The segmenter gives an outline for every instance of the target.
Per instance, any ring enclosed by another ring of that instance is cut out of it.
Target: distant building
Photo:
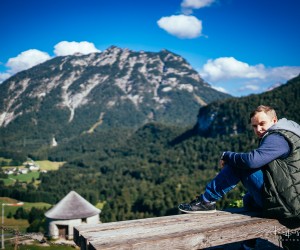
[[[12,170],[8,170],[4,172],[5,174],[9,175],[14,174],[14,171]]]
[[[30,166],[29,169],[31,171],[38,171],[40,169],[39,166]]]
[[[23,174],[27,174],[28,173],[28,169],[21,169],[20,168],[19,173]]]
[[[58,144],[55,138],[55,137],[52,138],[51,147],[56,147]]]
[[[25,164],[24,165],[29,168],[29,167],[34,166],[36,165],[32,162],[25,162]]]
[[[73,227],[83,224],[96,224],[100,222],[100,216],[101,210],[98,209],[90,203],[77,193],[75,191],[71,191],[59,202],[52,208],[45,213],[47,219],[48,231],[48,236],[54,239],[62,238],[70,240],[74,239],[73,238]]]
[[[29,169],[31,171],[38,171],[40,169],[39,165],[35,163],[35,162],[30,159],[31,160],[24,163],[25,167]]]

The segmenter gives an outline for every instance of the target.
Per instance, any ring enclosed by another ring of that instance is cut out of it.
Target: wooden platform
[[[291,229],[285,227],[276,220],[263,218],[257,216],[250,213],[241,212],[230,212],[221,211],[211,214],[186,214],[171,216],[107,223],[92,225],[82,225],[74,228],[74,241],[82,250],[93,249],[165,249],[190,249],[201,249],[254,238],[273,239],[278,237],[277,235],[287,232],[293,233]],[[294,231],[300,228],[298,226]]]

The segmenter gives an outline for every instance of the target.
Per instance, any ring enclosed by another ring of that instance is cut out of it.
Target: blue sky
[[[199,72],[203,79],[215,88],[229,93],[235,96],[241,96],[265,91],[275,84],[282,83],[300,73],[300,18],[299,14],[300,0],[109,0],[0,0],[0,20],[1,26],[0,49],[0,83],[14,74],[56,56],[72,54],[76,52],[87,53],[102,51],[113,45],[137,51],[143,50],[157,52],[163,49],[167,49],[182,56]]]

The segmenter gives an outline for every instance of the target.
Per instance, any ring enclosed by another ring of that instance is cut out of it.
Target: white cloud
[[[167,17],[163,17],[159,20],[157,22],[160,28],[164,29],[166,31],[170,34],[180,38],[189,38],[189,39],[198,37],[201,35],[202,29],[202,21],[193,16],[181,15],[174,15]]]
[[[94,44],[86,41],[80,42],[71,41],[73,42],[63,41],[61,41],[63,42],[60,42],[53,47],[55,48],[54,51],[55,55],[59,56],[63,56],[70,55],[77,53],[86,54],[97,52],[101,52],[94,46]]]
[[[214,86],[212,85],[211,87],[216,90],[224,93],[228,93],[228,92],[225,88],[218,86]]]
[[[262,64],[254,65],[252,66],[244,62],[239,61],[232,57],[222,57],[213,60],[209,59],[207,62],[199,72],[203,78],[209,81],[216,82],[231,79],[255,79],[273,81],[280,80],[285,81],[292,78],[296,76],[300,73],[300,67],[292,66],[273,67],[267,68]]]
[[[268,74],[273,77],[272,78],[281,80],[285,80],[290,79],[300,74],[300,67],[298,66],[292,66],[294,67],[288,66],[280,66],[282,67],[277,67],[268,69]]]
[[[263,64],[259,64],[254,66],[250,66],[249,64],[239,61],[232,57],[223,57],[213,60],[209,59],[200,72],[201,75],[211,81],[215,81],[234,78],[257,78],[264,79],[266,76],[266,70]]]
[[[214,0],[183,0],[181,4],[181,7],[185,8],[196,9],[197,9],[209,6],[214,2],[216,1]]]
[[[16,73],[30,68],[36,65],[44,62],[52,58],[48,53],[35,49],[31,49],[21,53],[17,56],[9,59],[5,65],[7,68],[6,72],[0,72],[0,83],[7,79]],[[78,52],[83,54],[87,54],[95,52],[102,52],[96,48],[93,43],[85,42],[87,41],[79,42],[71,42],[63,41],[59,43],[54,46],[54,52],[56,56],[61,56],[70,55]]]
[[[8,73],[0,73],[0,83],[1,83],[7,79],[12,75]]]
[[[209,59],[199,72],[203,79],[211,83],[212,87],[220,91],[240,95],[244,93],[258,93],[267,90],[269,86],[275,83],[284,83],[288,80],[300,74],[300,66],[265,67],[263,64],[252,65],[239,61],[232,57],[221,57],[216,59]]]
[[[50,59],[51,57],[45,52],[40,51],[35,49],[31,49],[21,53],[16,57],[12,58],[11,57],[5,65],[9,68],[6,74],[14,74],[20,71],[28,69],[36,65],[44,62]]]
[[[250,84],[248,84],[246,85],[239,90],[245,90],[258,91],[260,88],[261,87],[256,85]]]
[[[271,91],[278,87],[282,85],[282,83],[276,82],[278,83],[273,84],[266,89],[267,91]]]
[[[193,9],[198,9],[210,6],[216,0],[183,0],[181,4],[182,11],[183,13],[188,15],[192,13],[193,13]]]

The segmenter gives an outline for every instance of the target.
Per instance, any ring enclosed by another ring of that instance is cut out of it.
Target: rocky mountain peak
[[[17,74],[7,80],[0,85],[0,127],[4,128],[19,122],[26,123],[30,126],[38,126],[47,121],[43,119],[60,119],[61,126],[74,126],[74,124],[81,123],[76,127],[81,131],[87,131],[96,124],[98,128],[118,126],[139,126],[150,121],[186,125],[194,122],[200,107],[212,101],[228,97],[228,95],[216,91],[203,81],[199,75],[184,58],[167,50],[162,50],[158,52],[133,51],[112,46],[100,53],[93,53],[86,55],[79,54],[54,58],[44,63]],[[49,128],[55,135],[57,128]],[[52,125],[60,126],[56,123]]]

